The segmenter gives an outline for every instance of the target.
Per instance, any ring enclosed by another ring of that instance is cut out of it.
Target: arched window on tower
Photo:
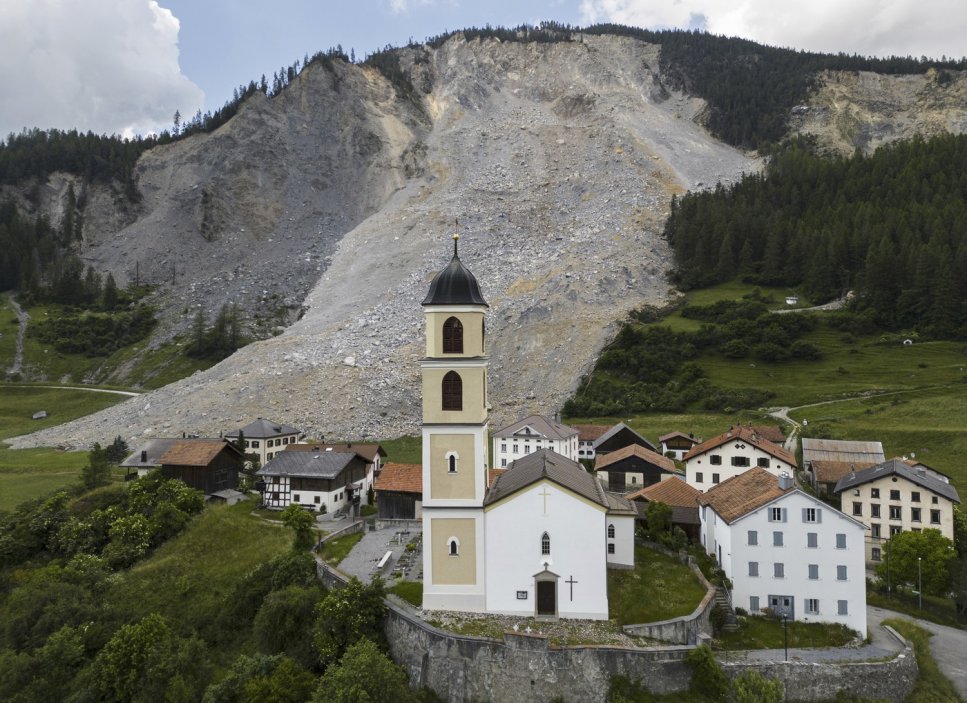
[[[458,318],[451,316],[444,322],[443,329],[443,353],[463,353],[463,328],[462,324]]]
[[[548,533],[544,532],[541,537],[541,555],[544,556],[550,555],[550,538]]]
[[[459,540],[455,537],[451,537],[448,541],[448,552],[449,556],[459,556]]]
[[[459,374],[454,371],[450,371],[443,377],[442,388],[442,410],[458,411],[462,410],[462,380]]]
[[[446,455],[447,459],[447,467],[448,473],[452,474],[457,472],[457,463],[458,457],[455,452],[450,452]]]

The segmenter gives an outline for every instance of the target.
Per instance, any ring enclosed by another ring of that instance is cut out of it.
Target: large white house
[[[423,304],[426,329],[426,352],[421,364],[423,399],[422,450],[423,608],[427,610],[456,610],[533,616],[604,619],[608,618],[607,565],[631,567],[634,563],[633,532],[635,509],[626,499],[609,497],[597,481],[573,459],[531,442],[531,451],[512,463],[488,487],[488,459],[487,360],[484,329],[487,305],[476,280],[458,258],[455,241],[453,260],[434,278]],[[517,426],[507,437],[519,436],[522,451],[524,438],[548,437],[545,431],[517,435],[518,431],[537,423]],[[570,434],[576,454],[578,433]]]
[[[579,456],[579,433],[577,429],[546,418],[539,415],[531,415],[493,433],[493,454],[495,466],[499,468],[506,468],[515,460],[542,449],[548,449],[576,461]]]
[[[715,558],[733,584],[733,605],[755,613],[766,609],[794,620],[841,623],[866,637],[866,600],[864,558],[865,525],[797,488],[789,475],[777,477],[763,468],[753,468],[712,488],[699,497],[701,540],[704,549]]]
[[[294,503],[319,512],[332,513],[356,503],[366,502],[367,479],[369,472],[367,460],[354,453],[329,451],[280,451],[265,465],[256,472],[265,507],[284,508]]]
[[[225,438],[236,443],[241,435],[244,442],[244,452],[258,455],[262,467],[279,452],[283,451],[289,444],[297,443],[303,435],[302,431],[297,428],[262,418],[258,419],[241,428],[225,434]]]
[[[762,468],[777,477],[783,473],[794,475],[797,463],[794,455],[780,446],[764,438],[751,427],[735,426],[724,433],[695,446],[684,455],[686,482],[701,491],[705,491],[754,467]]]
[[[954,507],[960,503],[958,491],[942,474],[922,465],[912,465],[903,459],[893,458],[863,470],[851,472],[839,480],[834,491],[841,499],[842,509],[870,526],[870,531],[867,536],[867,561],[873,565],[884,558],[885,544],[891,536],[903,531],[919,531],[923,529],[936,529],[949,539],[954,539]]]

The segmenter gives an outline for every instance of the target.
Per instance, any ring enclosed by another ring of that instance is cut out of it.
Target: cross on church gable
[[[548,509],[547,500],[552,494],[548,490],[546,485],[542,487],[542,491],[537,494],[543,497],[543,515],[548,515]]]

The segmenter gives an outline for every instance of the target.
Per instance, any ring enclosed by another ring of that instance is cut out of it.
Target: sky
[[[576,25],[613,22],[648,28],[692,28],[798,49],[877,56],[902,55],[961,58],[967,55],[967,4],[961,0],[545,0],[155,0],[0,0],[0,137],[27,127],[71,129],[129,136],[170,128],[175,110],[186,116],[220,108],[238,85],[257,79],[314,53],[340,44],[348,54],[351,48],[359,61],[374,50],[470,26],[515,26],[549,20]]]

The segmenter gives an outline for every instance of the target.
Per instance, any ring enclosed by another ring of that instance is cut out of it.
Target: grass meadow
[[[638,545],[635,549],[635,568],[631,570],[608,570],[609,619],[614,620],[620,625],[654,622],[687,615],[694,611],[705,596],[705,589],[692,571],[677,559]]]

